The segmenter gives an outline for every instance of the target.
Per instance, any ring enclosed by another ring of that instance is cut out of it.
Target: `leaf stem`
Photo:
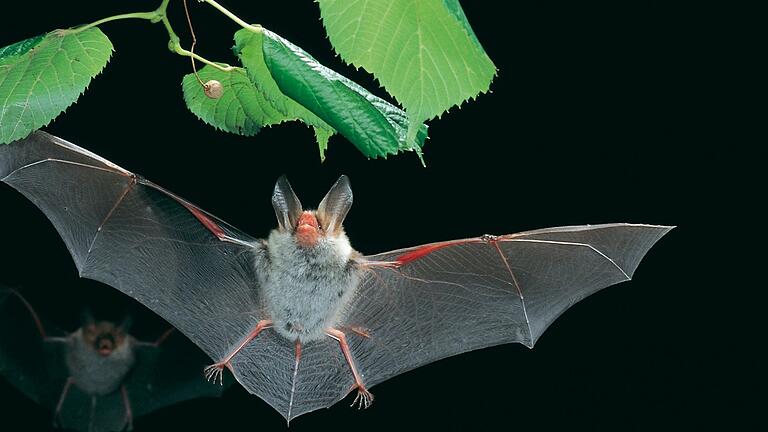
[[[197,0],[201,2],[207,3],[218,10],[223,14],[242,27],[255,33],[261,33],[263,28],[259,25],[253,25],[249,24],[234,14],[214,0]]]
[[[237,68],[224,63],[219,63],[211,61],[197,54],[184,49],[177,45],[173,51],[173,52],[179,55],[187,57],[191,57],[207,65],[209,65],[224,72],[229,72]]]
[[[179,55],[192,58],[225,72],[228,72],[236,68],[226,64],[213,62],[199,55],[181,47],[180,42],[180,38],[177,36],[170,23],[167,16],[163,16],[161,20],[170,38],[168,46],[169,50]]]
[[[184,7],[185,14],[189,28],[192,39],[192,42],[189,51],[193,53],[197,41],[188,7],[187,0],[181,0]],[[199,75],[197,71],[194,57],[190,57],[192,69],[194,74],[201,86],[205,89],[206,85],[202,80]]]
[[[118,20],[129,19],[143,19],[157,22],[161,15],[158,10],[148,12],[138,12],[121,14],[100,19],[91,23],[69,29],[60,30],[60,32],[67,34],[76,34],[105,23]]]
[[[173,29],[167,16],[167,10],[170,0],[162,0],[161,4],[154,11],[146,12],[138,12],[121,14],[103,18],[88,24],[68,29],[57,30],[61,35],[79,33],[102,24],[113,21],[127,19],[142,19],[147,20],[153,23],[162,22],[170,38],[168,45],[169,50],[176,54],[194,59],[225,72],[228,72],[236,68],[225,64],[214,62],[181,47],[180,39]],[[260,28],[248,25],[215,2],[212,2],[216,8],[229,17],[254,31],[260,31]]]

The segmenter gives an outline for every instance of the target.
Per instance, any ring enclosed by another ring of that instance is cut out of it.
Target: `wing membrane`
[[[264,315],[259,307],[253,263],[257,256],[249,245],[254,239],[149,182],[70,143],[42,132],[36,132],[27,139],[0,147],[0,178],[21,192],[45,213],[64,240],[82,276],[106,283],[135,298],[177,327],[214,359],[220,357]],[[221,241],[210,227],[218,227],[223,234],[235,238],[237,242]],[[202,217],[213,225],[207,226],[200,221]]]
[[[365,380],[370,385],[435,360],[468,351],[503,343],[517,342],[532,347],[547,327],[561,314],[578,301],[603,288],[629,279],[645,252],[671,228],[646,225],[611,224],[594,226],[554,228],[504,236],[461,240],[406,249],[367,257],[370,272],[347,310],[345,323],[350,326],[359,326],[369,330],[370,338],[356,339],[352,349]],[[376,263],[397,263],[407,261],[397,268]]]

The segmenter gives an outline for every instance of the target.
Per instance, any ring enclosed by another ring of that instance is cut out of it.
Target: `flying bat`
[[[271,201],[279,224],[266,239],[256,239],[159,186],[73,144],[38,131],[27,138],[0,148],[0,178],[26,196],[48,216],[66,243],[81,276],[102,281],[137,299],[184,333],[215,361],[204,370],[210,380],[220,380],[224,369],[229,369],[240,384],[279,411],[287,420],[319,408],[330,406],[355,391],[354,405],[367,408],[374,399],[369,388],[389,378],[438,359],[497,344],[516,342],[532,347],[547,327],[571,305],[604,287],[630,279],[643,256],[672,227],[637,224],[612,224],[550,228],[501,236],[492,235],[435,243],[368,256],[355,252],[341,226],[354,200],[347,176],[341,176],[314,211],[305,211],[285,177],[278,178]]]
[[[200,378],[200,368],[206,363],[206,357],[199,349],[170,327],[152,342],[141,341],[130,334],[131,318],[127,317],[119,322],[97,320],[85,309],[81,327],[71,332],[62,332],[40,317],[30,303],[16,289],[0,289],[0,374],[29,398],[53,411],[53,425],[66,429],[87,432],[108,432],[132,429],[133,419],[172,404],[193,398],[220,395],[223,387],[207,383]]]

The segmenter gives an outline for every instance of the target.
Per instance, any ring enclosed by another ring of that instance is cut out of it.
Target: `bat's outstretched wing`
[[[59,394],[67,379],[68,375],[61,356],[63,352],[63,338],[49,338],[48,333],[49,329],[38,317],[32,307],[16,290],[0,288],[0,374],[23,394],[38,404],[51,408],[55,407]]]
[[[133,415],[138,417],[177,403],[194,398],[219,396],[233,382],[228,375],[221,386],[202,379],[201,370],[211,362],[206,355],[183,335],[178,332],[172,332],[155,344],[144,343],[137,347],[137,361],[126,381],[126,387]]]
[[[64,240],[82,276],[106,283],[136,299],[172,324],[216,361],[222,358],[243,340],[259,321],[266,317],[260,304],[258,281],[255,273],[261,250],[259,242],[191,204],[154,184],[90,152],[44,132],[36,132],[25,139],[0,147],[0,179],[21,192],[45,213]],[[258,395],[281,412],[286,412],[293,358],[293,344],[269,330],[231,361],[231,366],[236,378],[251,392]],[[306,356],[327,359],[329,352],[318,351]],[[205,383],[201,369],[200,380]]]
[[[504,343],[518,342],[531,347],[553,321],[573,304],[603,288],[630,279],[644,255],[671,227],[627,224],[600,225],[551,228],[502,236],[492,236],[438,243],[366,257],[370,271],[347,310],[345,326],[365,329],[370,337],[352,337],[350,347],[366,385],[372,385],[409,370],[442,358],[472,350]]]
[[[254,274],[255,240],[189,203],[154,184],[68,142],[43,132],[35,132],[28,138],[0,147],[0,179],[20,191],[45,213],[66,243],[81,276],[104,282],[135,298],[171,323],[213,358],[221,357],[262,318],[257,295],[257,281]]]

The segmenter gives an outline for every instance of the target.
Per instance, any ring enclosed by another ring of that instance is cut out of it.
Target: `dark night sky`
[[[502,13],[483,2],[464,2],[465,12],[484,47],[500,71],[491,92],[431,122],[424,169],[413,154],[369,162],[341,136],[332,137],[326,161],[321,165],[311,131],[295,123],[266,129],[253,139],[220,133],[196,119],[183,105],[180,81],[190,68],[189,60],[168,53],[163,26],[141,21],[122,21],[101,26],[117,48],[109,65],[74,106],[45,129],[170,189],[254,236],[265,236],[275,223],[269,199],[276,177],[286,173],[306,207],[316,204],[340,173],[350,176],[356,198],[345,227],[354,247],[366,254],[434,241],[571,224],[629,222],[679,225],[648,254],[631,282],[607,289],[579,303],[552,325],[532,351],[520,345],[503,345],[449,358],[392,379],[373,388],[377,402],[367,411],[352,410],[344,403],[300,417],[290,424],[293,431],[338,426],[365,430],[424,427],[457,430],[498,424],[517,429],[653,430],[705,426],[729,409],[718,403],[720,381],[709,368],[731,356],[712,342],[723,338],[723,324],[704,321],[712,280],[696,276],[705,254],[698,215],[719,210],[711,198],[720,199],[704,166],[704,152],[691,151],[689,98],[693,86],[686,67],[693,38],[678,28],[687,16],[652,2],[611,2],[591,6],[517,2]],[[3,236],[2,284],[20,287],[51,321],[71,331],[77,323],[81,299],[114,308],[119,291],[79,278],[63,243],[43,215],[12,188],[0,184]],[[135,420],[136,431],[185,430],[284,429],[284,419],[261,400],[234,386],[220,399],[190,401]],[[366,73],[341,64],[325,38],[317,5],[309,1],[265,2],[222,2],[239,16],[264,25],[304,48],[320,61],[385,96]],[[131,10],[152,10],[155,1],[87,2],[80,0],[47,4],[43,13],[36,2],[20,2],[17,13],[0,16],[0,46],[53,29]],[[199,41],[197,51],[208,58],[234,63],[230,49],[236,25],[209,7],[190,1]],[[49,429],[50,415],[0,381],[1,416],[31,431]],[[180,1],[172,0],[170,10],[177,34],[187,37]],[[147,338],[163,326],[159,322],[136,327]],[[704,401],[721,407],[715,411],[704,408]]]

